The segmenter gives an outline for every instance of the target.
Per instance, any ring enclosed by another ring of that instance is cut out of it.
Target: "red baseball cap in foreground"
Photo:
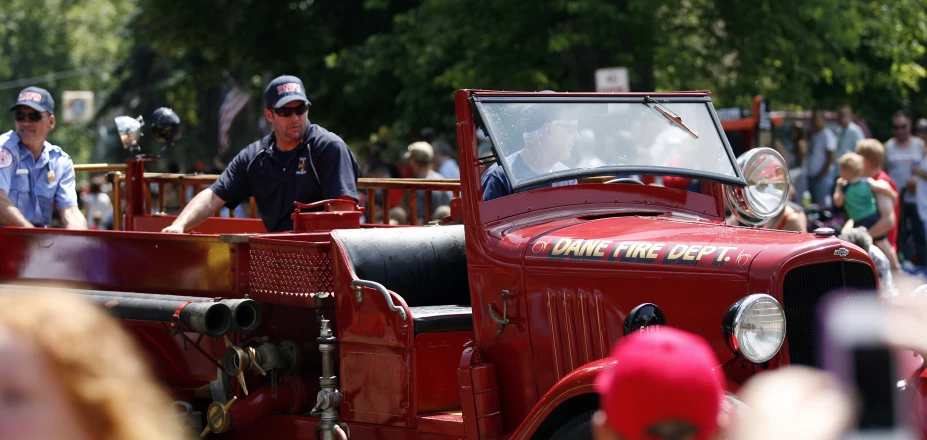
[[[667,326],[646,328],[622,339],[614,347],[611,357],[618,362],[598,375],[595,385],[600,397],[601,409],[605,412],[608,426],[627,440],[645,440],[675,437],[670,432],[691,434],[678,437],[693,440],[707,440],[718,431],[718,420],[725,391],[723,375],[716,357],[707,342],[699,336]]]

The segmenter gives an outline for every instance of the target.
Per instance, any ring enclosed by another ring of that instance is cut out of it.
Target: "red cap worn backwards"
[[[608,426],[627,440],[645,440],[671,438],[702,440],[709,438],[718,431],[718,419],[724,397],[724,379],[717,359],[707,342],[699,336],[667,326],[647,328],[624,338],[615,345],[611,355],[617,362],[599,374],[594,384],[600,396],[600,405],[606,416]]]

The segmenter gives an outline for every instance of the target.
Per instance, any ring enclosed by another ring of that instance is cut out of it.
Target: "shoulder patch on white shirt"
[[[0,169],[6,168],[12,165],[13,161],[12,153],[8,149],[4,148],[0,148]]]

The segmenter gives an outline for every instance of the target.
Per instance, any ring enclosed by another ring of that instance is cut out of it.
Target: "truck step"
[[[424,414],[417,416],[417,425],[418,431],[430,433],[450,435],[463,437],[466,435],[461,411],[450,411],[446,412]]]

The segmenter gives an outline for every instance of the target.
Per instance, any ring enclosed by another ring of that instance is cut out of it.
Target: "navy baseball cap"
[[[304,101],[308,104],[311,105],[306,95],[303,83],[299,78],[289,75],[284,75],[276,78],[269,83],[264,92],[266,107],[271,108],[281,107],[292,101],[299,100]]]
[[[27,106],[39,112],[47,112],[52,115],[54,111],[54,101],[50,93],[44,89],[36,87],[27,87],[19,93],[16,104],[11,107],[9,111],[14,111],[17,107],[22,105]]]

